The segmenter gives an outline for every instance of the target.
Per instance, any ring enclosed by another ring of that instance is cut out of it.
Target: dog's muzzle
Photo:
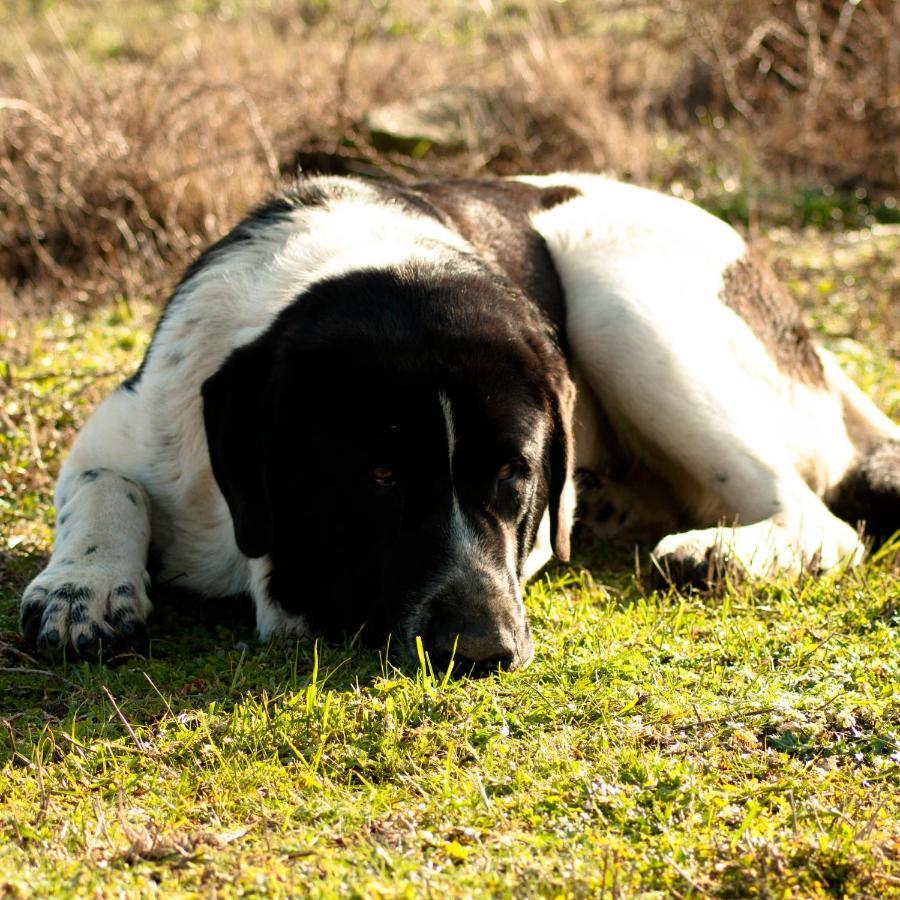
[[[431,600],[426,626],[423,630],[423,642],[435,671],[447,671],[452,658],[454,674],[480,676],[490,674],[500,669],[512,670],[526,666],[533,657],[533,643],[520,598],[513,592],[497,592],[476,576],[449,586]]]

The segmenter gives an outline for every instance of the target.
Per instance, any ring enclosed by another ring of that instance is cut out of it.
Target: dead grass
[[[895,190],[900,176],[900,159],[895,148],[900,135],[900,7],[892,0],[802,0],[755,0],[723,3],[712,0],[678,0],[672,6],[690,27],[683,28],[684,41],[691,54],[693,79],[686,85],[689,92],[706,94],[705,104],[712,114],[744,120],[756,133],[755,152],[782,168],[826,178],[838,186]]]
[[[14,318],[58,304],[93,305],[119,297],[160,299],[187,258],[228,228],[251,203],[299,168],[400,176],[548,171],[559,168],[603,169],[642,183],[669,186],[745,223],[771,210],[784,219],[783,199],[800,186],[825,180],[856,189],[860,205],[892,198],[898,182],[897,157],[890,149],[898,115],[897,32],[886,0],[828,0],[821,5],[773,0],[679,3],[576,0],[502,5],[461,0],[442,6],[442,16],[404,0],[372,5],[340,0],[208,3],[111,4],[111,0],[29,3],[16,0],[0,18],[0,313]],[[470,86],[478,100],[460,110],[466,146],[449,154],[425,145],[412,152],[384,149],[367,130],[366,117],[373,108],[460,86]]]

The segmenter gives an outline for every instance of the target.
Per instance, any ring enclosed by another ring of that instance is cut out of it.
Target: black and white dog
[[[418,635],[439,666],[454,655],[469,668],[521,667],[533,654],[521,587],[551,556],[567,559],[575,504],[575,468],[591,471],[586,520],[601,536],[659,539],[653,558],[674,577],[694,578],[727,557],[756,577],[858,562],[864,554],[855,523],[862,518],[877,536],[900,526],[900,430],[851,383],[828,354],[814,347],[792,303],[734,230],[687,202],[597,176],[554,176],[402,185],[333,177],[310,177],[258,209],[192,264],[167,305],[141,367],[91,416],[63,467],[55,496],[59,530],[50,563],[27,588],[20,608],[23,633],[39,649],[90,657],[123,646],[145,647],[151,577],[209,596],[252,595],[260,637],[365,634],[378,641],[391,631],[412,648]]]

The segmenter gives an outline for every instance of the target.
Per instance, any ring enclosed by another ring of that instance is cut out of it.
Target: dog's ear
[[[573,432],[574,428],[575,385],[561,362],[557,370],[552,376],[550,398],[553,427],[550,449],[549,507],[552,547],[557,558],[565,562],[570,559],[570,533],[574,503],[574,479],[575,453]]]
[[[202,387],[204,423],[212,470],[231,512],[237,545],[244,555],[251,558],[261,557],[270,550],[272,534],[270,499],[265,470],[267,417],[265,413],[267,388],[274,363],[274,353],[268,341],[261,339],[234,351],[217,372],[205,381]]]

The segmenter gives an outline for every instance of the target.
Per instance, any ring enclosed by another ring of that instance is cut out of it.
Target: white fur
[[[266,640],[275,637],[289,637],[299,640],[306,640],[313,636],[303,616],[288,614],[280,605],[273,602],[269,597],[267,585],[272,569],[270,557],[267,555],[259,558],[248,560],[250,577],[249,590],[255,604],[257,630],[261,639]]]
[[[551,536],[551,527],[549,511],[545,511],[538,528],[534,545],[526,561],[523,572],[523,581],[527,582],[545,565],[549,562],[553,555]]]
[[[722,302],[723,272],[747,252],[743,240],[727,224],[683,201],[601,177],[560,175],[521,179],[540,186],[565,184],[577,187],[582,195],[534,216],[534,225],[547,242],[566,294],[568,335],[577,370],[613,422],[692,480],[687,490],[708,494],[707,506],[731,521],[748,526],[724,533],[715,528],[667,537],[655,551],[662,558],[727,544],[752,573],[763,575],[779,570],[796,571],[817,556],[823,568],[861,559],[862,548],[853,529],[832,515],[817,496],[841,479],[858,453],[842,418],[842,400],[850,390],[843,383],[822,392],[785,377],[747,324]],[[865,414],[884,431],[887,420],[869,403]],[[587,441],[584,464],[590,465],[596,449]]]
[[[452,404],[448,396],[443,392],[439,392],[439,399],[444,419],[448,453],[448,467],[451,479],[453,476],[453,463],[456,445],[456,431],[453,416]]]
[[[547,242],[566,294],[569,336],[580,391],[576,425],[579,465],[594,466],[602,452],[594,410],[597,402],[635,452],[684,477],[682,487],[696,507],[739,526],[668,536],[656,549],[660,560],[725,546],[755,574],[794,571],[818,557],[825,568],[860,557],[862,549],[851,527],[832,516],[818,497],[847,471],[860,447],[873,435],[898,436],[898,431],[823,354],[828,390],[808,388],[784,376],[744,321],[720,301],[723,271],[747,251],[741,238],[727,225],[686,202],[599,177],[566,175],[521,179],[535,185],[574,185],[582,195],[534,216],[534,225]],[[160,581],[214,596],[250,591],[255,601],[259,634],[309,635],[304,620],[282,613],[268,598],[269,560],[247,560],[236,547],[229,510],[211,472],[202,417],[200,388],[234,350],[258,337],[293,298],[316,281],[367,268],[463,269],[467,264],[456,251],[472,251],[460,236],[434,219],[388,203],[366,183],[323,178],[322,187],[341,186],[336,198],[254,226],[252,239],[231,244],[178,289],[160,325],[138,382],[109,396],[84,427],[62,471],[57,496],[58,513],[72,517],[58,537],[49,565],[26,590],[25,602],[40,603],[56,589],[74,583],[90,588],[88,624],[101,624],[117,584],[135,583],[132,614],[142,621],[149,611],[144,572],[149,540],[161,562]],[[435,589],[465,568],[476,578],[495,577],[481,562],[477,536],[455,503],[452,524],[459,553],[447,573],[435,573]],[[550,556],[549,517],[544,515],[525,575],[532,575]],[[47,601],[45,613],[73,643],[88,625],[72,627]],[[455,446],[452,406],[443,398],[450,466]],[[564,515],[571,523],[575,499],[572,483],[566,486]],[[82,479],[85,469],[110,469],[92,482]],[[133,487],[123,477],[141,482],[136,503],[129,499]]]
[[[99,634],[110,635],[110,617],[142,623],[150,611],[149,578],[145,569],[150,537],[149,499],[141,486],[111,469],[97,468],[74,474],[71,466],[63,472],[56,494],[60,525],[50,563],[29,585],[23,597],[23,605],[36,604],[43,606],[42,627],[49,633],[55,631],[64,644],[69,640],[76,647],[80,638],[88,639]],[[80,596],[80,604],[66,602],[61,594],[74,591]],[[77,618],[73,615],[76,604],[81,609]]]

